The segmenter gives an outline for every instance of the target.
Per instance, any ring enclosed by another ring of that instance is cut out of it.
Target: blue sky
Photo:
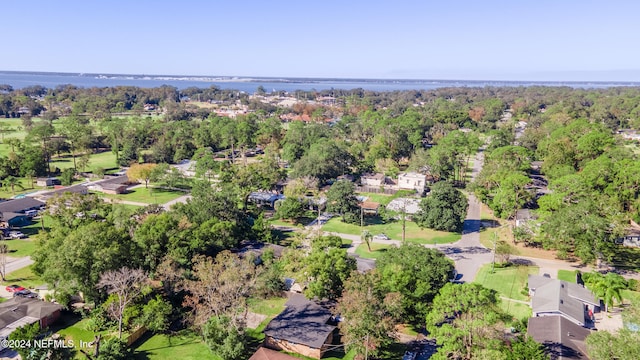
[[[3,41],[0,70],[102,73],[249,76],[502,80],[597,80],[640,81],[640,23],[637,19],[640,9],[639,1],[537,0],[376,1],[344,0],[305,1],[251,0],[240,1],[196,0],[173,1],[123,0],[97,1],[5,0],[0,5],[2,15]]]

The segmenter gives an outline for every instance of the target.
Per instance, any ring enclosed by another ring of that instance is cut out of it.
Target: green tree
[[[376,266],[381,275],[383,289],[388,292],[397,292],[402,296],[401,300],[403,316],[411,323],[422,323],[431,302],[442,286],[448,283],[453,275],[454,266],[452,261],[444,256],[441,252],[415,244],[405,244],[399,247],[391,247],[377,259]]]
[[[74,169],[77,170],[76,157],[77,150],[82,149],[86,149],[89,145],[91,141],[91,128],[84,122],[76,116],[70,116],[63,119],[62,122],[61,133],[66,138],[70,145],[71,154],[73,159]]]
[[[331,299],[335,299],[341,296],[344,283],[349,276],[356,268],[356,262],[354,258],[350,257],[344,249],[330,247],[325,249],[317,249],[312,251],[304,261],[304,273],[309,283],[305,295],[310,298],[317,297],[321,299],[327,298]]]
[[[605,275],[594,271],[595,272],[585,273],[583,277],[586,286],[591,290],[592,290],[597,297],[603,299],[607,313],[609,309],[614,305],[614,300],[618,300],[618,303],[622,303],[622,291],[627,288],[626,280],[622,276],[612,272],[610,272]]]
[[[301,217],[305,214],[305,210],[304,206],[300,200],[296,198],[288,197],[283,200],[276,202],[276,211],[275,216],[281,219],[288,219],[293,220],[297,219]]]
[[[607,331],[596,331],[591,333],[586,339],[587,351],[590,359],[594,360],[627,359],[636,359],[640,358],[640,335],[635,331],[623,327],[614,334]]]
[[[211,350],[215,354],[224,360],[234,360],[242,358],[245,354],[246,350],[246,343],[243,329],[239,329],[234,326],[232,321],[226,316],[215,317],[215,316],[210,318],[208,322],[204,325],[202,330],[204,339],[206,344]]]
[[[473,283],[459,284],[447,283],[435,298],[432,306],[426,318],[426,326],[431,336],[435,337],[439,347],[434,359],[472,359],[483,350],[502,348],[504,326],[501,323],[505,316],[497,305],[500,301],[498,293],[494,290],[485,288],[478,284]]]
[[[446,182],[438,182],[432,186],[430,194],[420,203],[420,210],[413,219],[420,226],[440,230],[461,232],[468,207],[468,201],[464,195],[450,184]]]
[[[22,343],[27,343],[31,342],[37,338],[41,333],[40,324],[37,322],[31,324],[25,325],[14,330],[9,336],[9,340],[12,340],[11,344],[15,344],[18,345]],[[35,349],[34,347],[20,346],[15,346],[11,348],[16,351],[20,355],[22,359],[29,359],[31,352]]]
[[[345,282],[342,296],[338,301],[335,312],[345,319],[338,324],[342,338],[342,342],[346,344],[347,351],[354,351],[359,357],[366,353],[374,357],[379,354],[380,350],[394,342],[395,326],[398,315],[394,313],[399,295],[387,293],[381,288],[381,278],[379,273],[374,270],[363,274],[355,273]]]
[[[358,221],[360,212],[358,200],[355,195],[355,188],[353,183],[349,181],[341,180],[333,183],[327,192],[327,209],[328,211],[340,214],[343,222],[354,223]]]
[[[100,343],[100,349],[98,355],[94,358],[97,360],[128,360],[134,358],[133,350],[126,344],[126,341],[116,338],[112,338]]]
[[[510,342],[510,348],[506,351],[502,352],[506,355],[506,360],[520,360],[524,359],[529,360],[548,360],[549,356],[546,352],[544,346],[536,341],[531,337],[527,335],[520,335]]]
[[[5,187],[11,188],[12,195],[13,194],[15,194],[15,187],[20,187],[18,188],[24,189],[19,179],[13,176],[9,176],[2,180],[2,186]]]
[[[137,320],[138,324],[144,326],[149,330],[155,332],[164,332],[169,328],[170,316],[173,310],[171,304],[163,299],[160,295],[156,295],[156,297],[150,300],[143,306],[141,315]]]

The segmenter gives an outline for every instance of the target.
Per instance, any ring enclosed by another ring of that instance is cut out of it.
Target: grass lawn
[[[35,251],[36,245],[35,240],[26,238],[28,239],[18,239],[6,240],[6,245],[7,243],[9,253],[8,255],[12,257],[20,257],[29,256]]]
[[[369,253],[366,243],[361,243],[356,249],[355,253],[362,258],[376,259],[389,249],[392,245],[376,243],[371,243],[371,247],[372,251]]]
[[[540,268],[533,266],[514,266],[503,268],[496,268],[494,273],[491,273],[491,264],[487,264],[482,267],[477,274],[475,282],[483,285],[484,287],[496,290],[503,296],[511,299],[527,301],[528,297],[521,292],[527,287],[528,274],[538,274]]]
[[[102,168],[106,170],[119,168],[116,162],[116,157],[114,153],[110,151],[106,151],[98,153],[92,154],[91,153],[89,162],[84,171],[89,172],[96,170],[94,169]],[[56,167],[62,170],[73,167],[73,159],[71,154],[66,154],[59,157],[53,157],[50,163],[52,169]],[[76,164],[80,156],[80,154],[76,154]]]
[[[220,359],[218,356],[214,355],[197,334],[189,333],[172,336],[162,334],[148,335],[142,337],[136,344],[140,344],[135,349],[135,359],[164,360],[171,360],[182,359],[187,360],[210,359]]]
[[[451,243],[457,241],[461,238],[461,234],[457,233],[453,233],[428,229],[420,229],[417,224],[411,221],[406,221],[406,241],[420,244],[447,243]],[[364,228],[372,234],[378,234],[383,233],[395,240],[402,240],[402,225],[400,221],[394,221],[386,223],[382,223],[379,218],[368,218]],[[361,235],[361,229],[359,225],[343,223],[339,217],[335,217],[324,224],[322,230],[328,232],[342,233],[354,235]]]
[[[504,310],[507,313],[511,315],[518,320],[531,317],[532,313],[531,307],[529,305],[507,300],[503,298],[500,304],[500,308]]]
[[[125,194],[114,195],[108,194],[100,194],[101,196],[128,201],[150,204],[163,204],[186,194],[186,192],[156,188],[146,188],[143,186],[131,190]]]
[[[34,288],[41,285],[46,283],[39,277],[33,273],[32,269],[32,265],[25,267],[9,273],[6,275],[7,281],[1,283],[4,286],[16,283],[26,288]]]
[[[87,343],[94,340],[95,336],[99,334],[89,330],[88,331],[89,319],[83,319],[78,315],[67,312],[63,312],[59,320],[53,325],[51,329],[54,333],[58,333],[67,340],[73,340],[75,346],[77,350],[81,349],[87,351],[87,350],[92,351],[92,348],[88,349],[86,347],[80,348],[80,341]],[[86,359],[79,351],[76,355],[76,359]],[[108,334],[105,330],[99,333],[103,335]]]
[[[575,271],[563,270],[558,270],[557,279],[560,280],[566,281],[572,283],[576,283],[576,275]]]
[[[640,292],[629,290],[624,290],[623,289],[622,294],[623,301],[629,303],[629,302],[640,303]]]
[[[278,315],[283,310],[288,299],[285,297],[283,298],[273,298],[264,300],[262,299],[255,299],[253,298],[249,299],[249,311],[260,314],[269,316],[270,317]]]

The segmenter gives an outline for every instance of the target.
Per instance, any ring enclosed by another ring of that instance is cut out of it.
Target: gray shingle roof
[[[312,301],[306,299],[302,296],[293,295],[287,303],[285,309],[268,324],[264,331],[265,335],[292,343],[305,345],[316,349],[320,349],[326,341],[329,335],[333,332],[336,327],[328,323],[332,315],[328,309],[319,305]]]
[[[0,212],[7,212],[20,213],[25,211],[39,208],[45,205],[45,203],[29,197],[24,197],[24,198],[8,200],[9,201],[0,202]]]
[[[529,289],[535,290],[540,287],[548,284],[553,283],[559,286],[562,284],[568,289],[568,295],[571,297],[581,301],[581,302],[591,304],[595,306],[599,306],[599,301],[595,297],[591,291],[578,284],[549,278],[543,276],[533,275],[529,275],[528,280],[528,285]]]
[[[0,329],[26,316],[41,319],[49,316],[62,308],[60,305],[54,303],[33,299],[16,297],[0,304]]]
[[[584,342],[591,331],[576,324],[568,320],[561,316],[546,316],[542,317],[531,317],[528,322],[527,333],[536,341],[544,345],[552,360],[576,359],[580,360],[584,360],[588,359]]]

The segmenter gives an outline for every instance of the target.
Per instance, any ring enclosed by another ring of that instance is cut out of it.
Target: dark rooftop
[[[551,360],[559,360],[570,359],[587,360],[586,349],[584,341],[591,331],[572,322],[561,316],[557,315],[553,316],[533,317],[529,319],[527,333],[535,340],[545,346],[549,355]]]
[[[24,197],[24,198],[8,200],[9,201],[0,202],[0,212],[9,212],[18,213],[30,210],[39,208],[45,205],[45,203],[29,197]]]
[[[332,317],[331,313],[327,308],[305,298],[301,295],[293,294],[286,304],[286,308],[268,324],[264,331],[265,335],[292,343],[305,345],[317,349],[321,348],[329,336],[334,330],[336,326],[329,324]]]

